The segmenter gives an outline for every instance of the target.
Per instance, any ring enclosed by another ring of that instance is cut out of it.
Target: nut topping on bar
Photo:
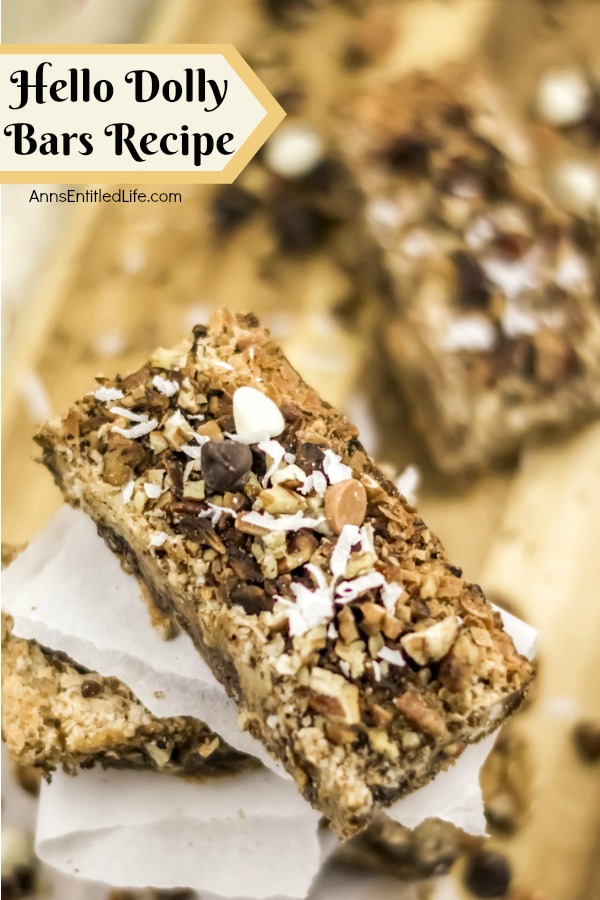
[[[478,587],[466,583],[417,514],[365,454],[354,427],[305,384],[254,318],[221,311],[174,351],[159,351],[136,376],[104,383],[101,397],[91,394],[74,406],[67,419],[50,421],[37,436],[46,462],[71,503],[84,506],[109,544],[140,577],[162,612],[186,628],[214,673],[240,705],[246,725],[289,770],[307,799],[324,813],[343,837],[364,828],[382,807],[429,780],[452,760],[444,748],[474,742],[492,729],[520,702],[531,678],[531,665],[517,652]],[[128,451],[116,485],[106,456],[114,451],[115,427],[128,428],[133,424],[145,429],[129,441],[141,449],[138,455]],[[157,376],[185,387],[185,407],[181,405],[182,391],[160,395],[163,408],[153,406]],[[123,393],[115,413],[112,391]],[[209,424],[223,436],[214,441]]]

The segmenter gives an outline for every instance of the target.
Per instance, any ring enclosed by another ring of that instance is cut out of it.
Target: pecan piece
[[[262,588],[256,585],[246,584],[236,584],[229,592],[229,598],[231,603],[240,605],[248,615],[256,615],[265,610],[272,610],[274,604],[274,600],[268,596]]]
[[[104,463],[103,476],[105,481],[114,486],[122,486],[130,480],[136,467],[142,464],[146,457],[146,452],[141,443],[134,441],[113,432],[108,436],[107,449],[104,455]]]
[[[307,563],[311,558],[318,546],[318,541],[315,535],[307,530],[302,530],[294,533],[288,538],[286,556],[278,560],[278,568],[280,574],[285,574]]]
[[[428,706],[422,697],[413,691],[407,691],[403,694],[394,700],[394,704],[406,719],[409,722],[421,731],[434,737],[440,737],[447,731],[443,717],[435,710]]]
[[[342,676],[316,666],[311,672],[309,682],[310,695],[309,702],[312,708],[326,716],[334,719],[338,719],[349,725],[355,725],[360,722],[359,699],[358,689],[355,685],[351,684]]]
[[[410,633],[401,638],[401,644],[406,653],[419,665],[424,665],[439,660],[449,652],[458,635],[458,623],[455,616],[449,616],[424,629]]]

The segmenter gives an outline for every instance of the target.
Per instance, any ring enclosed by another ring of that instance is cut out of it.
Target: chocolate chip
[[[112,431],[107,440],[107,447],[103,460],[103,477],[106,482],[114,486],[121,486],[131,479],[134,471],[146,461],[147,455],[146,451],[141,443],[124,437]]]
[[[212,212],[214,223],[217,230],[223,234],[232,232],[245,223],[252,215],[260,204],[256,196],[236,185],[228,185],[219,191],[213,201]]]
[[[302,254],[314,250],[321,244],[326,228],[326,223],[320,213],[303,200],[290,199],[283,202],[274,210],[272,226],[281,248],[285,252]]]
[[[464,878],[465,885],[476,897],[485,898],[496,898],[505,896],[510,886],[512,875],[511,866],[505,856],[492,850],[485,849],[472,854],[468,859],[465,867]]]
[[[595,722],[589,721],[582,721],[576,725],[573,732],[573,736],[576,747],[582,759],[586,762],[597,762],[600,758],[600,721]]]
[[[455,268],[459,301],[463,307],[481,309],[486,308],[491,296],[491,290],[483,271],[473,257],[463,251],[457,251],[451,255]]]
[[[264,590],[257,585],[243,584],[238,584],[229,591],[229,598],[231,603],[241,605],[245,612],[250,615],[255,615],[264,610],[272,610],[274,603],[274,599],[268,597]]]
[[[80,422],[79,427],[80,434],[84,436],[99,429],[103,425],[110,421],[110,417],[103,415],[89,417]]]
[[[266,11],[277,24],[290,28],[303,27],[308,25],[317,11],[320,4],[317,0],[263,0],[264,6]]]
[[[96,697],[100,695],[102,691],[102,685],[96,681],[91,679],[85,679],[81,686],[81,693],[84,698],[87,699]]]
[[[401,169],[405,168],[422,173],[426,173],[431,150],[431,144],[428,138],[416,136],[402,135],[394,138],[384,152],[384,158],[388,165],[394,169]]]
[[[247,480],[252,467],[252,452],[248,446],[235,441],[209,441],[202,446],[201,461],[201,471],[208,491],[212,493],[218,493],[226,491],[235,491],[242,487]]]
[[[321,447],[313,443],[307,442],[299,445],[296,450],[296,463],[307,475],[318,469],[322,469],[324,458],[324,453]]]
[[[264,580],[262,572],[256,561],[251,556],[234,546],[229,549],[229,563],[234,573],[241,582],[252,584],[262,584]]]

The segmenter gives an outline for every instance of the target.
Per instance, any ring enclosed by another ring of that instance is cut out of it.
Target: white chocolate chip
[[[265,434],[272,438],[280,435],[285,427],[285,421],[280,411],[274,402],[264,394],[254,388],[245,386],[237,389],[233,396],[233,412],[237,434],[243,442],[252,442],[253,435],[261,435]]]
[[[552,174],[552,186],[559,199],[565,204],[570,211],[581,214],[588,214],[600,200],[600,174],[592,165],[581,160],[571,159],[564,161],[556,166]]]
[[[283,126],[276,133],[267,143],[264,156],[266,166],[274,173],[284,178],[294,179],[300,178],[313,170],[323,157],[323,143],[321,138],[314,129],[302,124]]]
[[[538,85],[536,101],[536,108],[539,115],[542,119],[551,125],[559,127],[571,125],[580,121],[585,117],[590,104],[590,89],[583,75],[579,71],[568,69],[548,71],[542,78]]]

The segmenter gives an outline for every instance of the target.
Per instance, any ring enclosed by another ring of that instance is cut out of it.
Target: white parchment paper
[[[227,896],[266,897],[290,892],[286,874],[295,873],[297,848],[302,846],[304,880],[289,876],[296,892],[288,896],[303,896],[319,865],[317,814],[304,802],[283,770],[249,734],[238,731],[236,707],[203,663],[187,634],[165,643],[153,629],[136,580],[125,573],[84,514],[65,507],[2,576],[3,608],[15,618],[15,634],[65,653],[89,669],[120,678],[157,716],[190,715],[204,720],[234,746],[263,760],[272,771],[247,773],[197,784],[151,773],[92,770],[71,778],[60,773],[42,790],[37,840],[41,858],[59,869],[120,886],[192,887]],[[443,818],[476,835],[486,832],[478,774],[496,735],[467,748],[454,766],[429,784],[394,804],[387,812],[393,818],[412,828],[431,815]],[[520,652],[530,656],[534,653],[536,631],[502,610],[505,625]],[[263,863],[269,855],[282,863],[269,870]],[[267,853],[270,832],[277,832],[279,843],[270,842],[271,854]],[[176,865],[167,864],[176,843]]]
[[[305,897],[326,853],[336,844],[331,838],[322,848],[317,830],[318,816],[285,779],[281,779],[264,768],[197,783],[150,772],[92,769],[71,777],[61,772],[55,775],[51,785],[44,784],[41,794],[35,846],[42,860],[66,873],[123,887],[186,887],[220,896],[264,898],[276,896]]]

